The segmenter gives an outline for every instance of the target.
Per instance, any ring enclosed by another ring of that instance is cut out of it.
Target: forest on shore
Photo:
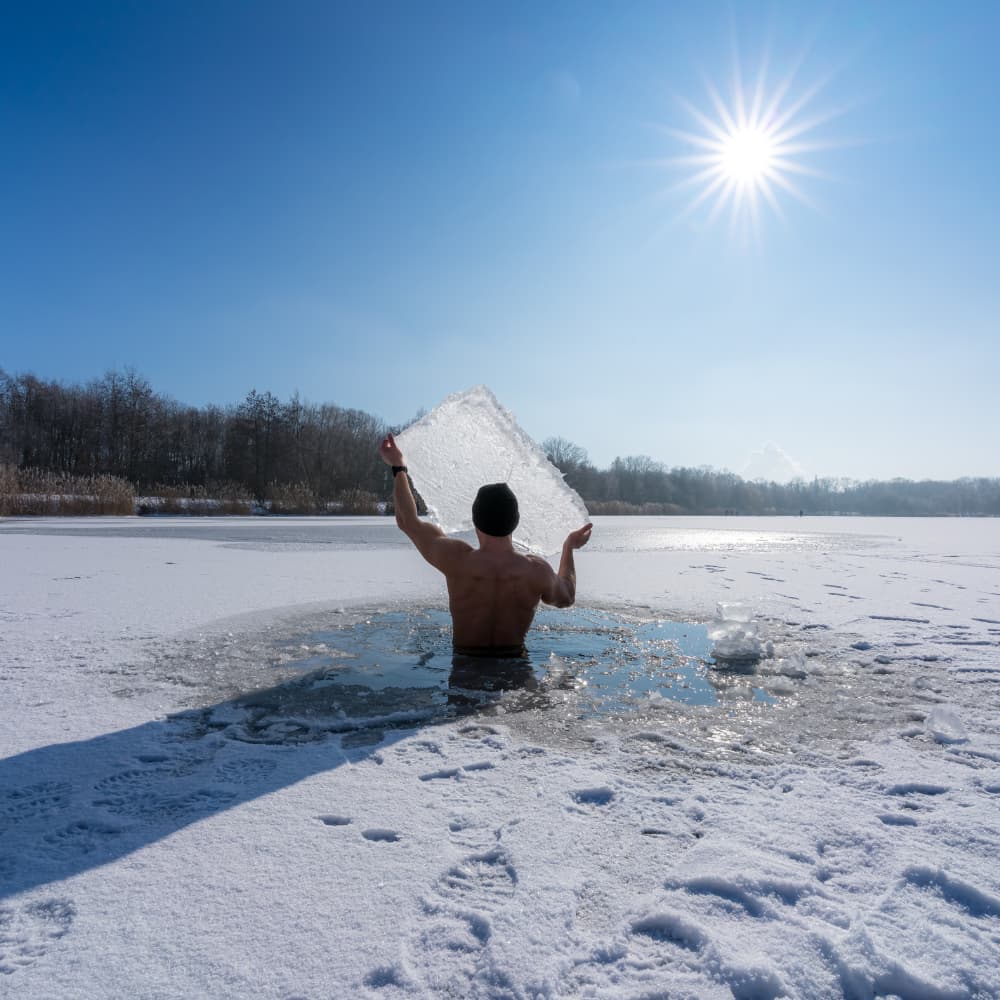
[[[283,401],[267,391],[250,390],[240,403],[191,407],[156,391],[148,380],[133,370],[111,371],[86,383],[49,382],[32,374],[10,375],[0,368],[0,513],[254,513],[376,513],[386,510],[391,496],[391,478],[376,451],[385,432],[401,430],[364,411],[303,401],[297,394]],[[746,480],[733,473],[708,467],[673,467],[643,454],[619,457],[603,470],[590,462],[585,448],[561,437],[550,437],[540,444],[593,514],[791,514],[1000,516],[1000,478],[964,478],[952,481],[818,479],[780,483]]]

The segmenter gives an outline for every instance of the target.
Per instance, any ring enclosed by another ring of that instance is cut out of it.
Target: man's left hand
[[[564,545],[572,549],[579,549],[586,545],[590,538],[593,526],[591,522],[584,525],[584,526],[569,534],[565,540]]]
[[[401,450],[396,444],[393,436],[390,432],[382,441],[379,448],[379,453],[382,459],[387,465],[394,466],[400,466],[405,464]]]

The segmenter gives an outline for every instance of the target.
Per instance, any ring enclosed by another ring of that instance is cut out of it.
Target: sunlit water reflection
[[[730,668],[718,669],[711,659],[711,643],[703,625],[661,620],[648,621],[579,607],[568,612],[540,611],[529,637],[527,658],[498,661],[452,655],[450,615],[442,610],[402,610],[368,616],[359,621],[281,641],[278,661],[286,680],[278,686],[238,699],[256,717],[255,732],[264,737],[279,718],[286,739],[288,719],[325,717],[335,728],[348,729],[395,722],[424,721],[473,713],[491,715],[553,709],[577,719],[626,716],[666,701],[709,706],[733,698],[772,704],[775,699],[755,684],[752,672],[739,676]]]

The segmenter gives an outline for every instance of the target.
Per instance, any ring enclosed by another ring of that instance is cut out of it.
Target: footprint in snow
[[[449,869],[438,881],[434,891],[439,898],[459,905],[488,910],[492,910],[513,895],[517,884],[517,873],[506,852],[499,846],[486,851],[469,855],[458,864]]]
[[[927,895],[943,899],[956,908],[973,917],[1000,919],[1000,899],[967,882],[953,877],[940,869],[922,866],[912,866],[904,871],[901,888],[905,891],[909,887],[913,887]]]
[[[233,793],[217,789],[201,788],[194,791],[163,795],[147,790],[142,790],[96,799],[93,804],[114,815],[153,821],[165,819],[175,819],[202,812],[211,812],[225,807],[237,796]]]
[[[229,784],[242,785],[253,784],[266,778],[272,774],[276,767],[276,761],[264,758],[237,758],[222,763],[215,770],[215,779]]]
[[[202,769],[211,762],[215,754],[215,749],[207,752],[201,751],[179,754],[171,759],[168,770],[170,774],[178,777],[190,775]]]
[[[315,817],[326,826],[335,827],[345,826],[352,824],[352,819],[346,816],[334,814],[326,814]]]
[[[771,969],[748,966],[745,961],[729,962],[700,924],[682,914],[664,908],[634,920],[629,925],[627,947],[623,956],[614,951],[608,956],[614,969],[632,969],[636,967],[653,970],[659,967],[671,969],[687,964],[693,955],[698,964],[712,967],[713,987],[721,982],[730,988],[734,997],[752,997],[756,1000],[771,1000],[788,995],[785,986]]]
[[[425,782],[436,780],[445,780],[459,777],[462,769],[459,767],[450,767],[446,768],[442,768],[420,775],[419,780]]]
[[[918,826],[918,821],[913,817],[905,814],[897,813],[888,813],[884,814],[879,814],[878,818],[883,824],[891,826]]]
[[[469,724],[458,730],[458,735],[467,740],[476,741],[491,749],[502,751],[506,749],[502,733],[493,727],[482,724]]]
[[[0,799],[0,828],[8,824],[16,824],[32,818],[49,815],[64,809],[69,803],[72,787],[68,782],[42,782],[8,791]]]
[[[495,826],[481,819],[475,819],[461,812],[452,812],[447,827],[449,841],[463,852],[474,852],[478,853],[491,850],[498,840],[500,833]],[[510,825],[516,825],[519,821],[515,819]]]
[[[946,786],[939,785],[921,782],[908,782],[893,785],[887,789],[887,794],[895,796],[923,795],[928,796],[936,796],[946,794],[950,789]]]
[[[463,736],[470,739],[485,739],[500,735],[500,731],[492,726],[476,723],[471,723],[459,728],[458,733]]]
[[[370,828],[361,831],[361,836],[365,839],[372,842],[379,842],[394,843],[401,840],[401,836],[397,831],[387,828]]]
[[[93,789],[100,794],[125,795],[147,790],[154,784],[158,784],[172,776],[171,770],[166,766],[140,769],[131,769],[107,776],[94,783]]]
[[[678,915],[666,912],[652,914],[632,921],[629,929],[632,935],[647,938],[653,942],[674,945],[688,951],[699,952],[710,942],[707,934],[698,926]]]
[[[362,981],[364,985],[372,989],[380,991],[389,988],[394,988],[406,990],[412,990],[412,984],[403,969],[396,965],[384,965],[375,968],[365,975]],[[308,1000],[308,998],[301,998],[301,1000]]]
[[[15,908],[0,906],[0,975],[12,975],[32,965],[45,955],[52,943],[65,936],[70,930],[75,914],[75,907],[70,899],[54,897]]]
[[[90,819],[80,819],[44,834],[38,847],[38,853],[57,861],[67,860],[100,852],[107,845],[116,839],[122,832],[118,826]]]
[[[569,794],[571,799],[580,806],[592,806],[601,807],[608,806],[615,798],[615,792],[608,786],[597,786],[575,790]],[[582,811],[577,809],[573,811]]]
[[[494,769],[495,764],[489,761],[479,761],[460,766],[442,768],[420,775],[419,780],[425,782],[436,780],[461,778],[464,774]]]
[[[439,877],[422,901],[423,919],[408,948],[421,961],[412,963],[420,968],[425,987],[432,996],[491,997],[520,996],[514,985],[489,957],[496,916],[514,902],[518,881],[517,871],[506,851],[497,845],[486,851],[470,854]]]
[[[696,876],[668,886],[678,889],[689,895],[720,902],[727,907],[737,906],[752,918],[781,919],[783,915],[780,907],[794,907],[804,898],[816,892],[805,876],[800,881],[793,877],[772,878],[766,876],[749,881],[713,875],[709,876]]]

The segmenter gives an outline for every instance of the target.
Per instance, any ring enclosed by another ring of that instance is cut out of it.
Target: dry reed
[[[132,486],[124,480],[110,475],[79,476],[29,468],[17,469],[4,465],[0,470],[0,514],[19,516],[44,515],[69,516],[92,515],[132,515],[135,508],[135,496]]]

